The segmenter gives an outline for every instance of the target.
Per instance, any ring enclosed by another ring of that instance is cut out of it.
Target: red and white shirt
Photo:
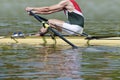
[[[81,8],[79,6],[75,0],[70,0],[73,5],[75,8],[76,9],[72,12],[70,12],[66,10],[64,10],[65,13],[68,18],[69,23],[72,24],[78,25],[82,27],[84,27],[84,19]]]

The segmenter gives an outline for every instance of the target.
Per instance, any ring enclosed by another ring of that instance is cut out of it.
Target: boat
[[[0,45],[3,44],[14,44],[12,43],[19,44],[23,44],[36,45],[45,44],[49,44],[64,45],[70,45],[63,40],[58,37],[56,37],[54,41],[54,39],[51,39],[51,37],[47,36],[43,38],[44,37],[29,37],[19,38],[15,38],[5,37],[1,36],[0,39]],[[92,46],[90,45],[94,46],[93,45],[97,46],[95,45],[104,46],[115,46],[119,47],[118,46],[120,47],[120,37],[114,37],[102,38],[88,39],[84,38],[86,37],[76,36],[65,36],[65,38],[73,44],[77,46]]]

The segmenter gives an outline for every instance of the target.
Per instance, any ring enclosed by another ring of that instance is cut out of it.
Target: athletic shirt
[[[73,12],[68,12],[70,11],[64,10],[64,11],[68,18],[69,23],[72,24],[78,25],[82,27],[84,27],[84,18],[82,14],[82,12],[80,8],[77,3],[73,0],[70,0],[73,5],[74,5],[75,9]]]
[[[78,5],[74,0],[70,0],[73,4],[76,10],[80,12],[81,14],[82,12],[80,8]]]

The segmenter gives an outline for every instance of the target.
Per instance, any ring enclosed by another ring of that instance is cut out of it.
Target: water
[[[64,49],[63,46],[57,45],[60,47],[55,48],[52,46],[42,46],[36,47],[32,46],[22,45],[11,44],[11,45],[4,46],[0,46],[0,80],[119,80],[120,78],[120,53],[119,46],[114,47],[102,46],[98,46],[80,47],[80,48],[76,50],[68,49]],[[88,1],[90,0],[76,0],[80,4],[84,14],[85,18],[85,32],[92,35],[109,35],[120,36],[120,24],[119,7],[120,1],[118,0],[111,1],[107,0],[99,0],[101,1],[94,0]],[[25,7],[30,6],[39,6],[50,5],[55,3],[59,1],[60,0],[51,0],[48,5],[47,1],[49,0],[40,1],[36,0],[27,1],[23,0],[15,1],[17,0],[1,0],[0,3],[0,35],[8,36],[12,34],[13,32],[17,31],[21,31],[25,33],[25,34],[37,32],[41,25],[41,24],[32,17],[28,15],[25,11]],[[50,15],[41,15],[47,18],[55,18],[65,20],[67,19],[60,13],[64,13],[62,12],[58,13],[57,13]],[[65,46],[64,47],[68,47],[69,46]]]
[[[16,45],[12,46],[2,47],[0,49],[0,80],[105,80],[119,80],[120,78],[120,62],[119,64],[120,58],[120,52],[119,47],[107,47],[95,46],[87,47],[83,48],[81,47],[75,50],[71,49],[64,49],[60,48],[63,46],[59,46],[59,48],[47,47],[41,47],[37,48],[33,47],[26,47],[21,45],[15,46]]]

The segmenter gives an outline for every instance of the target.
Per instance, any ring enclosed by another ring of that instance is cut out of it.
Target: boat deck
[[[39,37],[34,37],[20,38],[16,38],[14,39],[1,37],[0,40],[0,44],[10,44],[14,43],[21,44],[28,44],[32,45],[47,44],[55,44],[55,43],[59,45],[68,45],[66,42],[61,39],[57,37],[56,38],[56,43],[55,40],[51,39],[51,37],[44,37],[47,39],[43,40],[43,38]],[[67,36],[69,37],[64,37],[72,43],[78,46],[84,46],[93,45],[97,45],[112,46],[120,46],[120,37],[116,37],[106,38],[96,39],[88,40],[84,38],[86,37],[78,37],[80,36],[76,37],[76,36],[71,37]]]

